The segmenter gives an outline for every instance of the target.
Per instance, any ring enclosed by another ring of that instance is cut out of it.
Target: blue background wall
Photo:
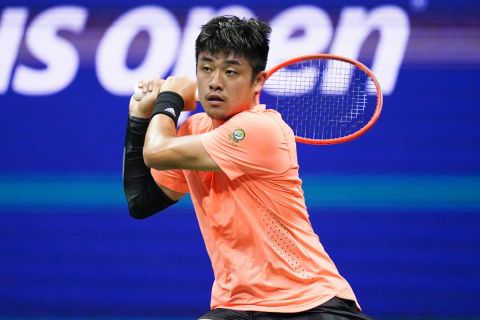
[[[16,83],[22,68],[51,71],[53,63],[45,57],[64,58],[63,53],[50,47],[44,57],[35,50],[43,44],[30,45],[27,40],[28,33],[49,28],[36,24],[45,13],[67,4],[59,1],[0,1],[0,53],[0,134],[2,138],[0,165],[0,318],[120,318],[153,317],[171,319],[192,319],[208,310],[212,273],[189,198],[163,213],[141,222],[129,218],[121,186],[121,161],[129,91],[114,92],[101,79],[97,57],[102,42],[117,20],[128,12],[150,3],[139,1],[99,1],[68,1],[86,11],[87,17],[79,31],[59,30],[58,37],[69,42],[79,59],[71,80],[51,92],[25,92],[22,88],[46,85],[55,82],[47,77]],[[324,245],[342,273],[352,285],[365,311],[378,319],[477,319],[480,294],[480,131],[478,127],[480,112],[480,3],[473,1],[299,1],[243,1],[236,2],[216,1],[155,2],[155,6],[166,9],[178,23],[179,37],[183,37],[193,9],[207,7],[214,12],[233,5],[249,10],[262,19],[271,21],[288,10],[303,5],[325,13],[331,22],[333,40],[343,11],[358,7],[368,13],[380,8],[391,8],[407,17],[408,38],[394,86],[385,96],[383,113],[375,127],[364,136],[348,144],[320,147],[298,145],[301,172],[312,222]],[[152,37],[144,32],[138,34],[128,52],[125,66],[134,71],[145,59]],[[7,10],[22,8],[28,17],[20,31],[18,50],[11,46],[16,23],[5,19]],[[379,32],[374,30],[365,41],[359,58],[368,65],[375,63]],[[179,62],[174,58],[161,75],[170,74]],[[295,48],[285,48],[292,57],[298,53]],[[323,51],[330,52],[332,39]],[[166,52],[158,51],[160,60]]]

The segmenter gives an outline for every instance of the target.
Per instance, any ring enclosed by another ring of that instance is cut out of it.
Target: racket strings
[[[373,116],[376,106],[375,85],[368,75],[362,70],[349,63],[339,60],[326,60],[315,59],[298,62],[280,69],[269,77],[262,93],[262,102],[267,104],[267,107],[275,109],[281,114],[283,119],[292,129],[297,137],[320,140],[335,139],[350,135],[364,127]]]

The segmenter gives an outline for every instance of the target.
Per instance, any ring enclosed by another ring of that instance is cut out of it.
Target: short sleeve
[[[276,119],[274,115],[263,112],[243,112],[233,117],[216,129],[202,135],[202,142],[205,149],[231,181],[245,174],[260,175],[264,175],[279,174],[284,172],[292,166],[292,161],[291,152],[287,139],[289,139],[288,133],[282,125],[280,118]]]
[[[182,193],[189,193],[188,185],[182,170],[168,170],[162,171],[151,169],[151,173],[154,179],[157,184],[165,187],[171,190]]]

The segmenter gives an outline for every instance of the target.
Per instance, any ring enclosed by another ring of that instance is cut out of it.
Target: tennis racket
[[[362,135],[373,126],[380,116],[383,100],[381,88],[374,74],[366,66],[355,60],[331,54],[316,54],[293,58],[283,62],[267,71],[267,79],[261,93],[261,103],[267,104],[267,108],[274,109],[280,113],[283,119],[292,129],[296,137],[297,142],[320,145],[341,143],[350,141]]]

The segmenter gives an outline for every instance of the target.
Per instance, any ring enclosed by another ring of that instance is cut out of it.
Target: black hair
[[[232,52],[248,60],[252,66],[253,72],[253,78],[266,68],[269,48],[269,36],[271,32],[270,26],[264,22],[253,18],[247,19],[228,15],[215,17],[206,24],[202,26],[201,31],[196,40],[195,46],[196,54],[196,62],[201,52],[206,52],[210,54],[224,53],[228,54]]]

